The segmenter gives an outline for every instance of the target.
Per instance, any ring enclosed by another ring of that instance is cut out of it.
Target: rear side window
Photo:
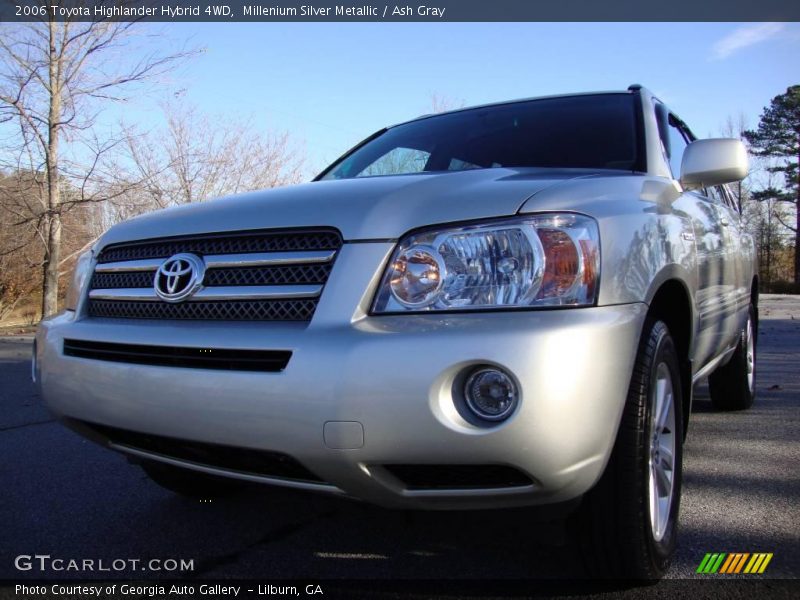
[[[422,171],[445,171],[505,167],[538,167],[636,170],[637,162],[637,128],[634,98],[631,94],[597,94],[526,101],[473,109],[429,117],[391,128],[360,147],[325,172],[322,179],[338,179],[368,176],[414,173]]]

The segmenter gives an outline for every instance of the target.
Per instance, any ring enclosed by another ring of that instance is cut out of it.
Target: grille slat
[[[244,286],[267,285],[308,284],[322,284],[326,282],[331,270],[331,264],[314,264],[308,265],[270,267],[220,268],[209,269],[206,273],[203,284],[207,286]],[[149,288],[153,286],[155,272],[140,271],[134,272],[94,273],[91,284],[91,289]]]
[[[91,317],[110,318],[184,320],[239,321],[310,321],[318,304],[316,299],[305,300],[274,300],[202,302],[188,302],[180,304],[170,304],[163,302],[143,302],[90,300],[89,313]]]
[[[88,302],[89,317],[140,319],[236,321],[310,321],[315,311],[318,298],[291,298],[270,286],[324,286],[331,272],[334,261],[343,242],[340,234],[336,230],[320,229],[304,231],[267,231],[156,240],[114,245],[105,249],[98,258],[98,268],[91,278],[90,290],[144,290],[152,293],[156,271],[140,269],[142,262],[168,258],[179,253],[189,252],[209,257],[203,285],[206,291],[187,302],[175,304],[158,301],[142,301],[136,294],[116,299],[102,297],[112,295],[97,291]],[[260,288],[264,291],[261,299],[254,293],[251,298],[202,299],[201,295],[216,289],[245,287]],[[308,255],[274,254],[278,257],[286,256],[301,264],[278,264],[229,266],[246,260],[249,255],[263,259],[266,253],[293,253],[308,252]],[[131,271],[122,270],[126,261],[131,261]],[[231,255],[230,261],[220,262],[225,255]],[[323,251],[330,251],[331,256],[320,255]]]
[[[180,252],[190,252],[202,255],[211,254],[227,254],[269,252],[282,252],[306,250],[338,250],[342,244],[342,238],[338,232],[331,230],[314,230],[298,232],[273,232],[218,235],[168,240],[146,241],[130,244],[117,245],[106,248],[98,259],[100,263],[153,258],[166,258]]]

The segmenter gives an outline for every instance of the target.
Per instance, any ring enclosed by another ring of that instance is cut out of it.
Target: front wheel
[[[664,575],[675,551],[682,476],[682,449],[683,431],[681,383],[678,355],[667,326],[662,321],[647,321],[640,343],[627,398],[615,444],[606,470],[598,483],[585,497],[573,523],[589,574],[599,577],[658,579]]]

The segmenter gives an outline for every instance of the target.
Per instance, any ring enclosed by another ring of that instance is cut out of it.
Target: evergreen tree
[[[763,111],[757,129],[744,132],[744,137],[750,144],[754,155],[777,160],[776,164],[768,168],[770,172],[783,174],[784,182],[781,188],[771,186],[755,192],[752,197],[757,200],[771,199],[792,203],[795,207],[795,224],[782,223],[794,232],[795,242],[794,271],[795,283],[800,283],[800,85],[795,85],[788,88],[786,92],[773,98],[769,106]]]

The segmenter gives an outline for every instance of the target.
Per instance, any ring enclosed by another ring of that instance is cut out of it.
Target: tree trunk
[[[798,170],[797,175],[798,179],[797,183],[795,205],[796,209],[795,236],[794,259],[794,279],[796,286],[800,284],[800,150],[798,153]],[[800,148],[800,130],[796,130],[798,137],[798,148]]]
[[[795,234],[794,257],[794,280],[796,285],[800,285],[800,197],[797,198],[796,205],[796,215]],[[798,195],[800,196],[800,191],[798,191]]]
[[[46,254],[43,274],[42,318],[55,314],[58,310],[58,281],[60,257],[61,227],[61,214],[55,213],[48,218],[49,222],[45,232],[47,236],[47,247],[50,251]]]
[[[58,150],[61,110],[61,65],[56,46],[57,26],[52,16],[49,23],[49,99],[47,163],[47,194],[48,206],[45,255],[42,295],[42,318],[48,317],[58,312],[58,278],[60,258],[61,225]]]
[[[771,280],[771,262],[772,240],[773,227],[772,218],[773,213],[772,211],[772,207],[768,199],[767,234],[766,259],[766,289],[770,292],[772,291]]]

